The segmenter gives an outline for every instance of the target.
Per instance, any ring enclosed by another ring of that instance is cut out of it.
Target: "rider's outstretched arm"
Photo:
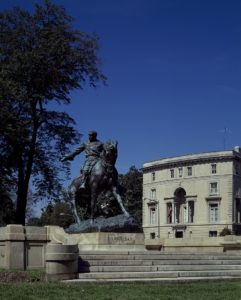
[[[85,144],[81,144],[76,150],[66,156],[64,156],[61,160],[61,161],[72,160],[73,160],[74,157],[85,150]]]

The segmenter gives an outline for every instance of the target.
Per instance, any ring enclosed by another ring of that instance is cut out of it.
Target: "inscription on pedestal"
[[[135,235],[133,234],[120,234],[122,235],[118,234],[118,235],[109,234],[108,236],[108,240],[109,244],[134,244],[135,242]]]

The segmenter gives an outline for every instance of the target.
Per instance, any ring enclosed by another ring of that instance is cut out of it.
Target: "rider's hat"
[[[92,135],[97,136],[97,132],[94,130],[90,131],[89,131],[88,135]]]

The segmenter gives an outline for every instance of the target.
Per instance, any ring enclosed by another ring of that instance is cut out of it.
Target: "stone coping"
[[[149,246],[160,245],[164,247],[216,247],[232,245],[241,246],[241,237],[237,236],[231,235],[230,236],[218,237],[195,238],[179,238],[181,239],[174,238],[166,239],[168,238],[160,239],[162,238],[152,239],[145,239],[145,246]]]
[[[36,241],[47,242],[47,231],[46,227],[24,226],[16,224],[11,224],[0,228],[0,241]]]

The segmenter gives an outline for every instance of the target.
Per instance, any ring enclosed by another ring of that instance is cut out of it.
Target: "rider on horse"
[[[81,175],[73,180],[68,189],[69,200],[72,206],[73,213],[76,223],[80,225],[81,223],[81,218],[78,212],[78,206],[81,207],[83,201],[89,200],[90,206],[90,217],[92,224],[95,217],[97,199],[101,192],[111,191],[123,213],[126,217],[130,217],[124,206],[120,195],[118,191],[118,173],[115,167],[115,163],[117,158],[117,142],[110,140],[104,144],[97,139],[97,132],[91,131],[89,134],[89,140],[80,145],[75,151],[62,158],[61,161],[72,160],[78,154],[84,151],[86,155],[86,159],[83,167],[81,171]]]
[[[88,135],[89,135],[89,141],[87,141],[82,144],[73,152],[62,158],[61,161],[72,160],[75,156],[84,151],[86,156],[86,159],[83,166],[81,170],[81,183],[82,181],[80,188],[86,188],[86,182],[87,178],[90,173],[91,170],[96,163],[99,159],[104,150],[104,146],[102,142],[97,139],[97,132],[95,131],[90,131]]]

